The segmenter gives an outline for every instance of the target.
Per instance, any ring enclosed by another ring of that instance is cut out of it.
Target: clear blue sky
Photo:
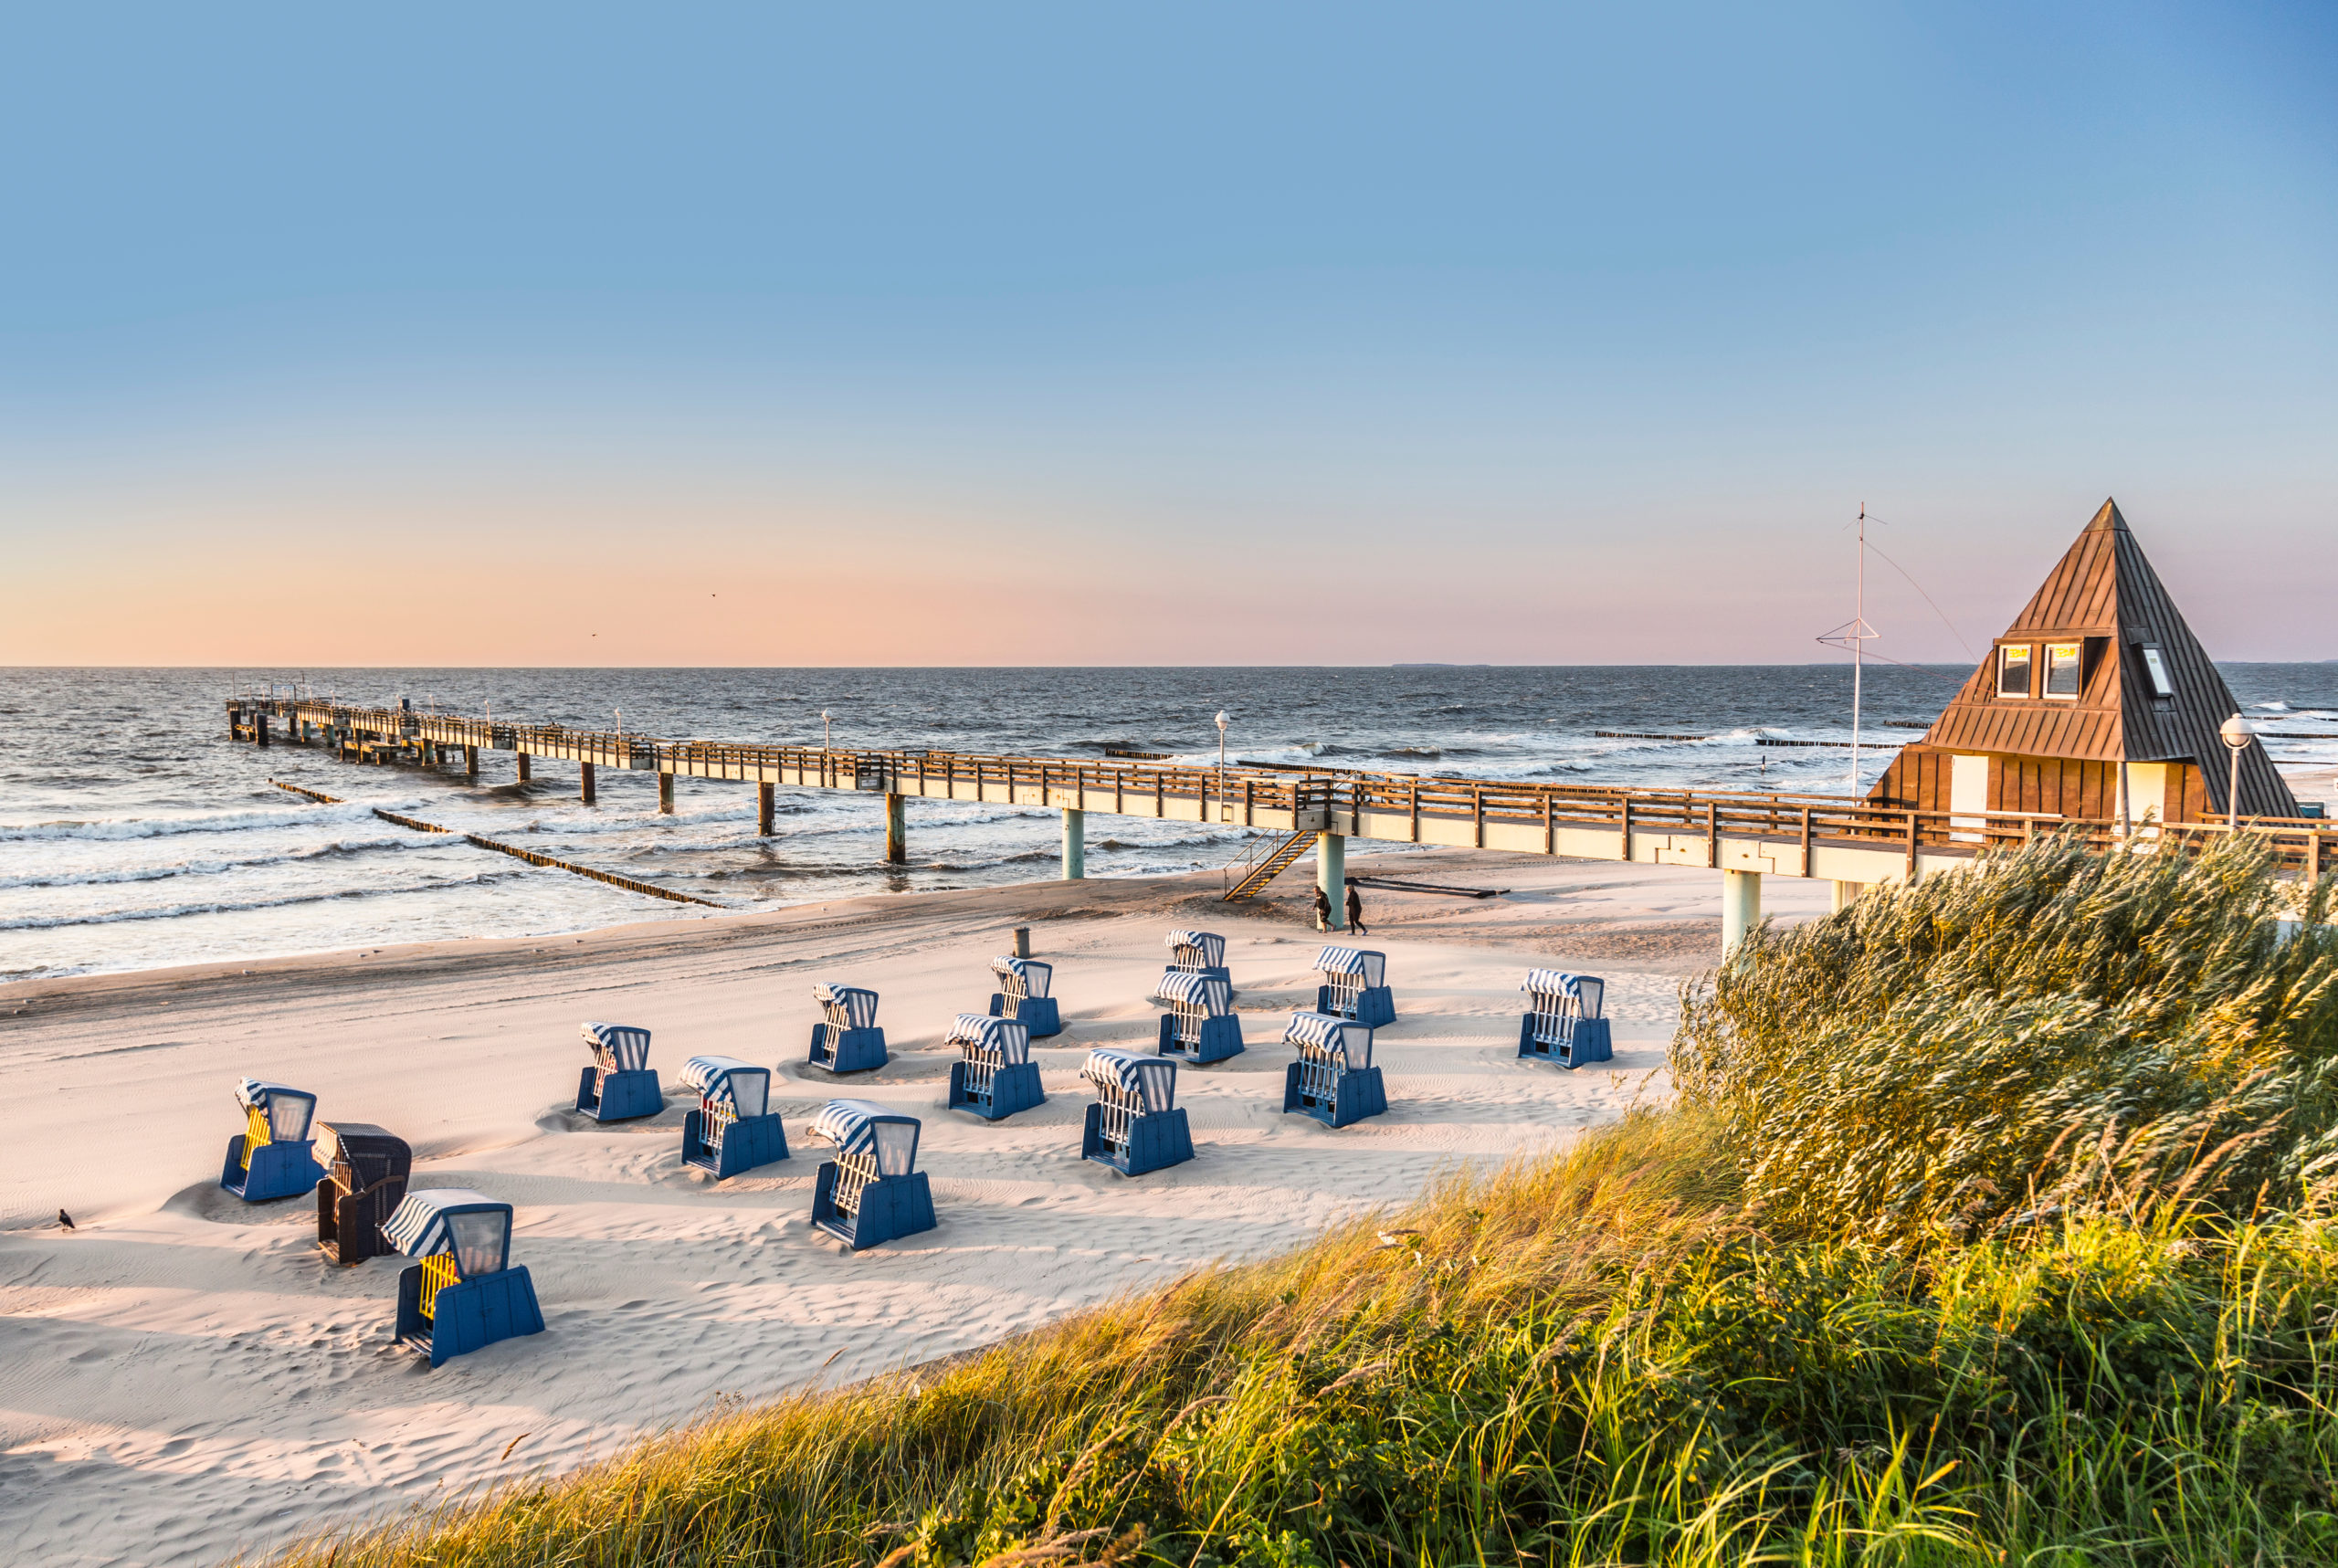
[[[2338,8],[2316,5],[1447,7],[1063,6],[18,7],[0,36],[0,539],[12,566],[0,660],[774,663],[1803,659],[1849,605],[1848,521],[1862,499],[1891,525],[1877,536],[1977,644],[2003,625],[2104,496],[2112,493],[2220,658],[2338,657],[2328,584],[2338,504]],[[1890,577],[1872,611],[1899,658],[1964,657],[1930,609]],[[398,615],[352,615],[350,574],[404,561],[449,574]]]

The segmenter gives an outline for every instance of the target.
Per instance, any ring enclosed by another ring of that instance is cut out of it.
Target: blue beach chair
[[[1087,1108],[1081,1155],[1133,1177],[1193,1159],[1194,1152],[1186,1111],[1174,1105],[1176,1059],[1102,1047],[1089,1052],[1081,1074],[1095,1087],[1097,1100]]]
[[[920,1119],[866,1100],[829,1100],[810,1127],[811,1134],[835,1145],[837,1157],[819,1165],[815,1188],[811,1222],[857,1251],[937,1226],[927,1174],[913,1168],[922,1129]]]
[[[1158,1054],[1201,1065],[1230,1058],[1244,1051],[1240,1019],[1231,1007],[1231,984],[1225,979],[1207,976],[1201,973],[1172,970],[1162,975],[1153,996],[1169,1005],[1159,1020]]]
[[[606,1122],[653,1115],[662,1110],[664,1103],[658,1075],[646,1066],[651,1036],[648,1029],[599,1022],[585,1022],[580,1030],[594,1057],[594,1064],[583,1069],[574,1110]]]
[[[879,994],[869,989],[823,983],[815,985],[814,994],[827,1016],[813,1027],[808,1064],[836,1076],[883,1068],[889,1058],[883,1031],[875,1025]]]
[[[1531,969],[1522,988],[1530,997],[1529,1010],[1522,1019],[1519,1056],[1523,1058],[1552,1059],[1571,1069],[1592,1062],[1610,1060],[1613,1056],[1609,1025],[1603,1016],[1604,980],[1547,969]]]
[[[542,1331],[545,1326],[528,1269],[509,1264],[512,1207],[468,1189],[434,1189],[409,1193],[381,1232],[397,1251],[419,1260],[400,1273],[394,1339],[427,1352],[431,1367],[500,1341]]]
[[[1323,1013],[1293,1012],[1283,1039],[1297,1047],[1300,1058],[1287,1068],[1283,1111],[1307,1115],[1335,1129],[1387,1110],[1381,1069],[1373,1063],[1373,1030],[1364,1025]]]
[[[239,1081],[234,1093],[247,1118],[247,1131],[229,1140],[220,1185],[246,1201],[255,1203],[312,1193],[326,1173],[314,1158],[311,1125],[317,1097],[284,1085],[247,1078]]]
[[[1051,1037],[1063,1032],[1057,1004],[1049,994],[1053,965],[1037,960],[999,956],[990,962],[1003,989],[990,997],[988,1011],[991,1016],[1011,1017],[1026,1026],[1034,1039]]]
[[[1392,993],[1385,982],[1385,956],[1380,952],[1327,945],[1320,951],[1315,966],[1322,977],[1315,1010],[1354,1021],[1374,1028],[1396,1021]]]
[[[947,1100],[948,1108],[967,1110],[994,1121],[1044,1102],[1038,1066],[1030,1060],[1030,1031],[1016,1020],[966,1013],[954,1016],[945,1041],[961,1048],[962,1060],[952,1065]]]
[[[1164,942],[1172,950],[1168,971],[1190,973],[1230,983],[1230,973],[1225,962],[1225,938],[1217,933],[1194,931],[1172,931]]]
[[[789,1157],[780,1116],[769,1110],[771,1069],[725,1056],[699,1056],[686,1061],[682,1082],[700,1093],[700,1107],[685,1117],[681,1152],[684,1163],[711,1172],[718,1180]]]

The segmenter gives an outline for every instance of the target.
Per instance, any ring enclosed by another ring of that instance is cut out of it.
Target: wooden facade
[[[2202,821],[2226,815],[2230,761],[2217,731],[2237,708],[2228,689],[2187,626],[2112,501],[2107,500],[1926,734],[1903,749],[1869,795],[1873,803],[1928,811],[2017,813],[2097,821]],[[2257,740],[2241,755],[2239,811],[2246,817],[2296,818],[2297,802]]]

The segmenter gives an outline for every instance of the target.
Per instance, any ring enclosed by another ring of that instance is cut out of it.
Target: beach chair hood
[[[1325,946],[1320,952],[1314,968],[1325,975],[1361,975],[1364,987],[1376,989],[1384,984],[1385,959],[1383,952],[1337,946]]]
[[[1301,1047],[1303,1053],[1312,1051],[1327,1057],[1339,1057],[1351,1070],[1361,1070],[1372,1065],[1373,1030],[1364,1025],[1335,1016],[1309,1011],[1292,1012],[1283,1041]]]
[[[383,1236],[404,1255],[423,1258],[443,1253],[453,1253],[459,1275],[465,1279],[499,1272],[507,1265],[512,1207],[470,1189],[433,1189],[408,1193],[397,1211],[382,1227]]]
[[[953,1018],[945,1044],[974,1047],[976,1051],[994,1057],[1001,1066],[1019,1065],[1029,1060],[1030,1035],[1027,1026],[1010,1018],[963,1012]]]
[[[648,1029],[600,1022],[587,1022],[581,1026],[581,1033],[599,1065],[608,1071],[639,1071],[646,1068],[651,1037]]]
[[[699,1056],[690,1058],[684,1066],[682,1080],[687,1087],[699,1091],[705,1100],[728,1106],[741,1119],[767,1114],[772,1070],[744,1060],[721,1056]]]
[[[991,961],[991,968],[1003,980],[1011,974],[1021,983],[1024,995],[1043,999],[1048,995],[1053,965],[1043,961],[999,955]]]
[[[1174,1103],[1176,1063],[1174,1059],[1120,1049],[1107,1047],[1091,1049],[1083,1065],[1082,1076],[1101,1087],[1110,1087],[1140,1097],[1147,1114],[1168,1110]]]
[[[259,1110],[269,1121],[270,1137],[278,1142],[298,1142],[307,1140],[317,1096],[279,1084],[246,1077],[237,1083],[234,1096],[244,1109]]]
[[[881,1177],[903,1176],[912,1172],[922,1125],[919,1119],[874,1101],[856,1100],[830,1100],[816,1116],[809,1131],[836,1146],[840,1154],[868,1153],[872,1156]]]
[[[822,982],[814,986],[815,998],[829,1014],[830,1021],[847,1028],[859,1029],[874,1026],[879,999],[878,992],[864,988]]]
[[[1227,981],[1189,971],[1173,970],[1164,973],[1157,983],[1154,996],[1162,1000],[1198,1006],[1210,1017],[1223,1016],[1230,1011],[1231,986]]]
[[[1172,931],[1164,942],[1182,961],[1190,951],[1199,968],[1224,967],[1225,939],[1221,934],[1195,931]]]
[[[1596,977],[1574,974],[1550,969],[1530,970],[1522,989],[1535,997],[1565,997],[1577,1002],[1584,1016],[1600,1017],[1604,993],[1604,981]]]
[[[411,1175],[411,1150],[407,1142],[374,1123],[317,1123],[316,1158],[326,1167],[347,1163],[360,1188],[388,1180],[405,1182]]]

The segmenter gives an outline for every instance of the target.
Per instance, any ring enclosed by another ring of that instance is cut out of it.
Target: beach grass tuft
[[[694,1568],[721,1564],[2300,1564],[2338,1560],[2338,1354],[2332,1346],[2338,1247],[2325,1215],[2332,1165],[2334,945],[2325,930],[2286,931],[2270,868],[2238,847],[2196,859],[2099,854],[2049,840],[1964,875],[1869,896],[1825,923],[1759,935],[1685,1000],[1678,1106],[1641,1110],[1553,1154],[1443,1181],[1407,1211],[1348,1226],[1283,1258],[1201,1273],[953,1363],[727,1413],[582,1472],[295,1547],[285,1568]]]

